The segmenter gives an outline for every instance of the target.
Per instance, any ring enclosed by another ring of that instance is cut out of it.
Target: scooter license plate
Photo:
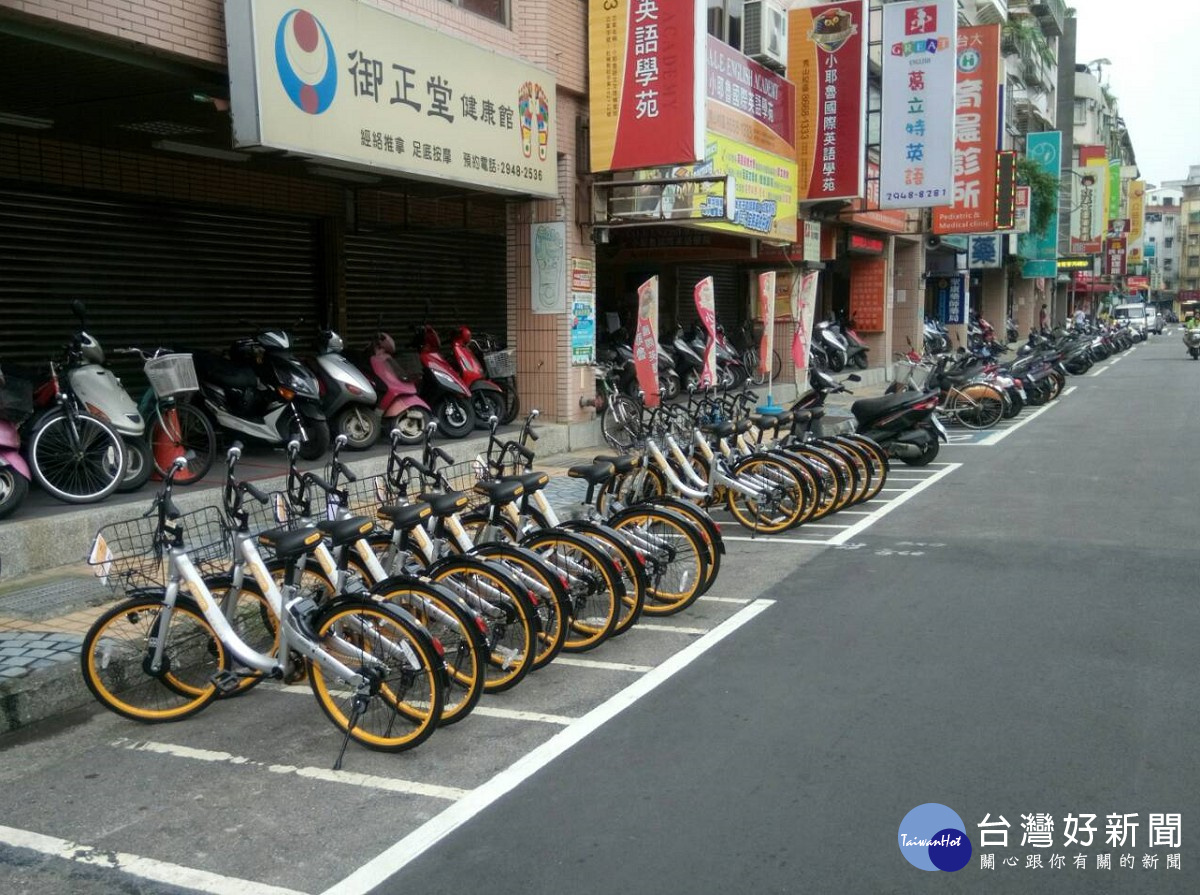
[[[1018,393],[1022,400],[1024,401],[1028,400],[1026,392],[1023,388],[1018,389]]]
[[[940,419],[935,416],[931,418],[938,433],[939,433],[943,440],[948,442],[948,433]]]

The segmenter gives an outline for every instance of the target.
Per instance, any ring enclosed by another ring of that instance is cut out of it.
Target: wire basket
[[[439,471],[445,479],[450,490],[465,492],[471,509],[477,508],[487,502],[487,496],[475,490],[476,484],[481,481],[491,480],[493,476],[489,473],[486,463],[480,456],[471,461],[467,461],[442,467]]]
[[[149,359],[145,363],[144,372],[157,397],[162,399],[198,391],[198,382],[194,364],[191,354],[181,353],[164,355]]]
[[[118,591],[139,587],[166,587],[169,570],[168,554],[170,549],[157,540],[158,530],[157,513],[147,517],[107,524],[97,531],[87,562],[95,568],[95,575],[111,588]],[[223,513],[217,507],[205,507],[168,521],[168,538],[173,530],[182,530],[182,542],[187,555],[202,576],[217,574],[230,567],[232,542]]]
[[[364,476],[352,482],[342,480],[338,489],[346,494],[346,500],[343,508],[353,515],[376,519],[378,508],[382,505],[395,502],[395,496],[388,487],[384,475]]]
[[[483,357],[488,376],[492,378],[507,378],[516,376],[516,349],[504,349],[497,351],[485,353]]]

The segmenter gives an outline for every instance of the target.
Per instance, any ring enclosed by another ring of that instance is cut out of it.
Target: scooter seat
[[[568,469],[568,476],[574,478],[580,478],[592,485],[599,485],[609,480],[616,472],[614,464],[604,461],[599,461],[592,464],[584,464],[573,466]]]
[[[383,505],[378,508],[377,514],[380,518],[389,520],[394,527],[404,531],[422,523],[426,519],[432,515],[432,509],[425,503],[414,503],[402,505]]]
[[[877,419],[891,411],[896,410],[925,399],[929,393],[912,390],[905,390],[894,394],[873,398],[860,399],[852,403],[850,410],[855,419],[860,422]]]
[[[255,387],[258,381],[254,370],[210,352],[199,350],[192,353],[194,363],[199,378],[208,380],[223,387],[244,389]]]
[[[522,482],[515,478],[498,481],[481,481],[476,483],[475,490],[486,495],[491,503],[498,506],[502,506],[512,502],[524,493],[524,488]]]
[[[258,537],[258,543],[268,547],[281,559],[287,559],[294,558],[309,552],[321,541],[323,536],[321,531],[314,527],[306,527],[298,530],[276,529],[260,533]]]
[[[598,455],[593,458],[595,463],[611,463],[617,474],[624,474],[632,471],[635,465],[635,460],[632,456],[626,455],[617,456],[603,455]]]
[[[374,522],[366,517],[357,516],[334,520],[322,520],[317,523],[317,528],[329,537],[334,546],[343,546],[354,542],[364,537],[374,529]]]
[[[423,493],[419,495],[419,499],[427,503],[434,515],[440,518],[448,517],[465,509],[469,504],[469,499],[465,491],[449,491],[445,493]]]
[[[521,473],[504,476],[501,481],[516,481],[520,483],[526,493],[532,493],[545,487],[549,482],[550,478],[547,473],[534,471],[535,472]]]

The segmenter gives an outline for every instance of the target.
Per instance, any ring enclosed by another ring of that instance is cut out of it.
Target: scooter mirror
[[[78,299],[74,299],[71,304],[71,310],[83,326],[86,326],[86,308],[82,301]]]

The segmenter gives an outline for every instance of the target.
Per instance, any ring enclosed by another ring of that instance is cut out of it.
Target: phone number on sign
[[[543,173],[541,170],[527,166],[514,165],[506,162],[501,162],[499,166],[501,173],[508,176],[513,176],[531,180],[541,181],[543,178]]]

